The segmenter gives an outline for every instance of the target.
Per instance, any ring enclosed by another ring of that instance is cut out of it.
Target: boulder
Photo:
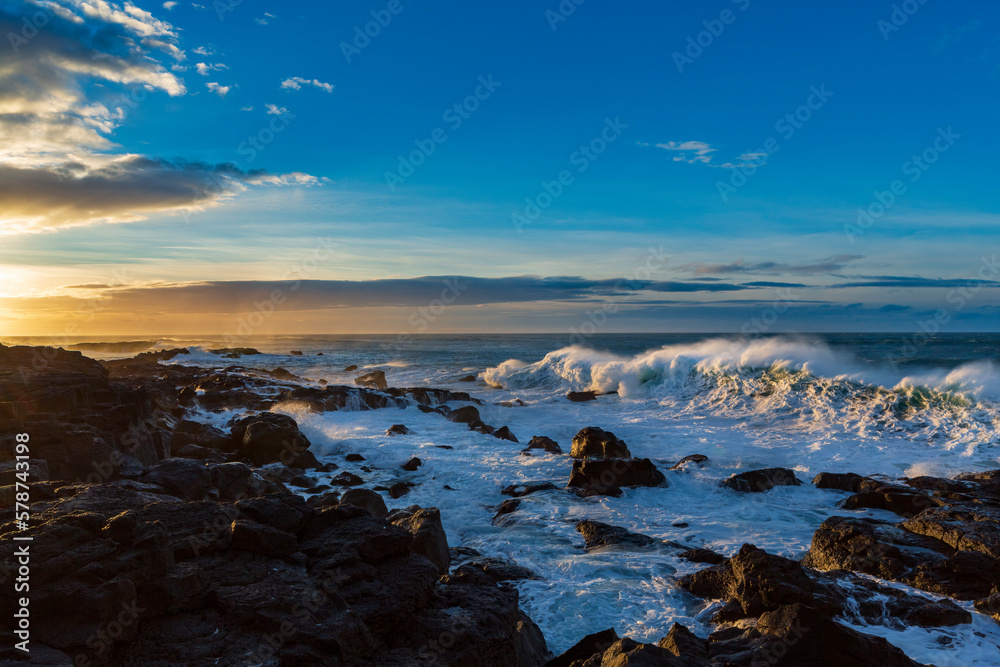
[[[510,430],[507,426],[503,426],[492,433],[493,437],[504,440],[510,441],[516,443],[520,442],[518,440]]]
[[[664,476],[649,459],[619,459],[595,459],[574,461],[571,475],[567,487],[580,489],[585,495],[620,495],[622,487],[635,487],[639,486],[658,487],[668,485]]]
[[[572,442],[571,456],[578,459],[597,458],[632,458],[626,444],[612,433],[596,427],[586,427],[577,433]]]
[[[450,555],[445,532],[442,525],[439,510],[435,508],[420,508],[416,506],[412,506],[404,510],[395,510],[388,518],[392,524],[405,528],[413,537],[412,550],[427,557],[438,569],[441,574],[447,574],[450,563]]]
[[[387,429],[386,434],[387,436],[408,435],[412,434],[414,432],[409,429],[404,425],[400,424],[396,424]]]
[[[853,473],[839,473],[821,472],[815,476],[811,483],[818,488],[841,490],[856,493],[860,490],[861,483],[864,478],[860,475]]]
[[[586,551],[609,546],[628,548],[630,549],[647,547],[662,543],[661,541],[645,535],[629,531],[623,528],[595,521],[585,520],[577,523],[575,528],[583,536]]]
[[[384,518],[389,514],[382,496],[374,491],[366,489],[358,489],[352,488],[345,492],[340,498],[339,503],[353,505],[364,509],[375,518],[380,519]]]
[[[447,415],[447,419],[453,422],[471,424],[477,422],[481,422],[480,414],[478,410],[475,406],[465,406],[460,408],[453,410]]]
[[[535,449],[539,449],[549,453],[562,454],[562,450],[558,443],[546,436],[533,436],[529,442],[527,448],[522,451],[527,451]]]
[[[423,464],[420,458],[414,456],[401,466],[403,470],[408,471],[415,471]]]
[[[794,471],[784,468],[768,468],[735,474],[719,483],[722,487],[745,493],[750,492],[766,492],[777,486],[797,486],[803,483],[795,477]]]
[[[572,667],[582,664],[597,655],[601,655],[620,639],[613,627],[603,631],[587,635],[563,653],[546,663],[545,667]]]
[[[364,483],[364,479],[352,473],[345,471],[334,477],[330,480],[332,484],[340,486],[357,486]]]
[[[266,412],[235,420],[231,425],[232,440],[237,450],[256,465],[264,465],[269,463],[278,462],[290,465],[311,446],[310,441],[299,429],[295,420],[289,416],[270,412]]]
[[[559,487],[552,483],[547,481],[537,481],[535,482],[528,482],[521,484],[510,485],[502,489],[501,493],[515,498],[519,498],[528,495],[542,491],[553,490],[558,490]]]
[[[699,467],[703,467],[708,464],[708,457],[700,454],[692,454],[684,457],[670,468],[670,470],[682,470],[692,466]]]
[[[386,380],[385,372],[380,370],[376,370],[358,377],[354,381],[356,385],[373,388],[380,390],[388,389],[388,384]]]
[[[567,394],[567,399],[572,402],[584,402],[596,400],[597,396],[597,391],[572,391]]]

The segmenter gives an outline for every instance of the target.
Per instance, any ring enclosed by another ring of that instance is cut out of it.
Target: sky
[[[407,0],[279,3],[253,0],[114,3],[97,0],[0,0],[0,336],[340,333],[703,331],[751,334],[826,331],[960,332],[1000,330],[1000,189],[997,185],[1000,5],[964,0],[802,2],[751,0],[610,3],[589,0],[483,3]]]

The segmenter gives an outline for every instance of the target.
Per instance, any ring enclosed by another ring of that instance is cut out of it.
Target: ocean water
[[[267,354],[222,361],[255,369],[284,368],[312,382],[350,384],[359,373],[383,369],[391,386],[432,386],[467,391],[487,402],[479,408],[486,424],[510,427],[522,445],[496,439],[415,409],[315,414],[294,403],[274,408],[297,418],[319,456],[363,477],[368,487],[403,480],[417,483],[409,495],[387,502],[390,508],[415,504],[440,507],[450,544],[506,558],[537,572],[539,579],[519,583],[523,607],[541,627],[552,650],[560,652],[584,635],[613,626],[622,635],[655,643],[676,620],[703,636],[714,628],[707,620],[719,605],[694,598],[675,587],[675,577],[706,567],[681,560],[671,549],[585,551],[574,523],[588,518],[692,546],[705,546],[729,557],[745,542],[794,559],[804,555],[819,524],[831,515],[869,516],[896,521],[898,516],[877,510],[846,512],[835,505],[846,493],[803,486],[777,488],[765,494],[741,494],[718,488],[719,481],[740,470],[777,466],[792,468],[805,483],[822,470],[899,477],[1000,468],[1000,334],[944,335],[925,340],[895,335],[838,335],[741,339],[714,335],[597,335],[579,346],[558,335],[276,337],[245,342]],[[568,452],[574,433],[593,424],[624,438],[634,456],[651,458],[667,476],[669,488],[626,489],[621,498],[577,498],[559,489],[524,498],[519,510],[496,525],[491,522],[505,485],[544,479],[564,488],[572,465],[567,455],[519,455],[532,435],[549,435]],[[893,624],[866,626],[852,618],[841,619],[860,630],[885,637],[917,661],[939,665],[994,665],[1000,662],[1000,625],[975,612],[973,624],[941,629],[908,628]],[[83,353],[100,358],[130,356],[146,348],[191,347],[193,352],[170,363],[219,365],[219,357],[206,351],[218,340],[174,338],[130,343],[90,340]],[[706,468],[667,472],[674,461],[696,452],[711,458]],[[583,404],[567,401],[568,390],[618,391]],[[412,436],[387,438],[384,430],[400,422],[416,432]],[[416,472],[404,472],[398,467],[414,454],[424,461]],[[220,425],[236,414],[203,415]],[[349,464],[345,455],[360,452],[367,461]],[[517,399],[526,405],[506,408],[498,403]],[[469,373],[478,376],[475,383],[458,381]],[[359,371],[342,372],[353,363]]]

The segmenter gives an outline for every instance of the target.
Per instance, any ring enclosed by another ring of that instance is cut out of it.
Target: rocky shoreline
[[[702,599],[717,631],[703,639],[677,623],[656,644],[637,642],[610,630],[586,637],[559,657],[550,654],[540,630],[519,606],[516,582],[536,575],[522,567],[466,549],[449,547],[437,508],[412,506],[388,512],[383,495],[396,500],[410,492],[406,484],[362,490],[363,478],[318,460],[294,419],[268,410],[291,401],[315,412],[417,408],[503,441],[520,442],[508,427],[483,423],[473,395],[440,389],[389,387],[383,373],[366,373],[351,386],[305,384],[286,370],[256,371],[238,366],[211,368],[160,364],[185,353],[184,349],[142,354],[128,360],[99,363],[75,351],[0,346],[0,596],[5,608],[15,608],[15,534],[31,536],[31,655],[12,649],[17,640],[9,614],[0,622],[3,644],[0,661],[45,665],[544,665],[581,667],[643,665],[918,665],[888,641],[844,624],[959,628],[972,622],[971,608],[1000,621],[1000,470],[940,478],[889,480],[839,472],[819,473],[811,484],[831,491],[830,505],[846,512],[871,507],[899,515],[898,521],[832,515],[815,532],[809,553],[799,562],[746,545],[729,558],[700,547],[668,542],[590,520],[576,524],[588,549],[668,549],[708,567],[675,580],[696,605]],[[630,486],[669,487],[669,479],[650,459],[634,458],[625,442],[598,427],[584,427],[575,437],[569,454],[547,436],[533,436],[522,452],[566,456],[569,494],[614,497]],[[20,531],[15,520],[14,433],[30,433],[30,527]],[[803,483],[791,469],[773,468],[740,472],[720,483],[729,493],[752,494]],[[558,488],[544,481],[507,487],[493,522],[502,526],[532,494]],[[196,410],[246,412],[222,430],[193,418]],[[671,466],[672,475],[712,462],[696,453]],[[220,357],[237,360],[251,350],[219,350]],[[406,425],[398,424],[387,435],[407,435]]]

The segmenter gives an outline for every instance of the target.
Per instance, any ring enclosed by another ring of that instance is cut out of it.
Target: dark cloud
[[[770,261],[751,263],[746,263],[742,259],[726,264],[695,264],[688,267],[693,269],[696,275],[752,273],[763,274],[793,274],[804,275],[823,274],[840,270],[853,261],[864,258],[863,256],[843,254],[830,257],[813,263],[803,264],[792,264]]]
[[[871,276],[852,282],[834,284],[829,287],[838,288],[859,288],[863,287],[896,288],[930,288],[987,287],[1000,287],[1000,282],[991,280],[971,279],[944,279],[917,277],[883,276]]]

